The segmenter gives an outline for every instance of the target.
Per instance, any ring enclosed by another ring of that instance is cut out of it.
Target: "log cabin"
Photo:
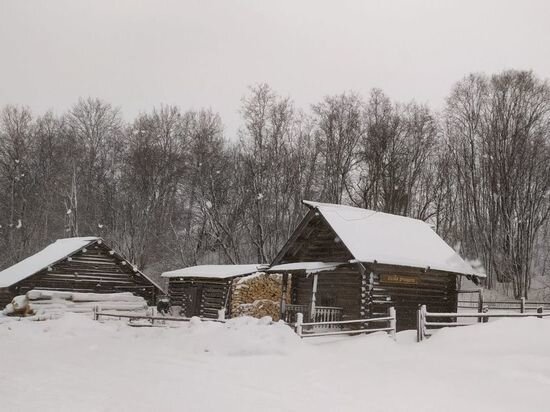
[[[416,327],[416,311],[419,304],[426,304],[430,312],[456,312],[459,285],[462,277],[477,281],[480,276],[425,222],[415,219],[347,206],[303,201],[310,209],[272,263],[269,272],[283,274],[281,297],[287,296],[285,288],[290,288],[290,302],[281,299],[281,317],[290,322],[295,321],[295,313],[302,312],[309,321],[319,321],[319,312],[323,315],[320,319],[342,320],[361,319],[386,316],[390,305],[396,308],[398,330],[411,329]],[[288,280],[290,276],[292,280],[290,287]]]
[[[202,265],[183,268],[163,273],[161,276],[168,279],[168,293],[171,307],[176,307],[179,313],[187,317],[197,316],[208,318],[218,318],[220,309],[224,311],[224,316],[231,317],[231,303],[234,280],[250,275],[267,268],[267,265],[249,264],[243,265]]]
[[[0,308],[10,303],[14,296],[23,294],[33,289],[103,293],[131,292],[146,299],[149,304],[154,304],[158,296],[164,294],[161,287],[120,254],[111,248],[100,237],[77,237],[58,240],[37,253],[3,270],[0,274]]]

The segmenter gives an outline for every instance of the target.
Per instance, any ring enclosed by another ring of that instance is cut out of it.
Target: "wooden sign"
[[[399,284],[411,285],[415,285],[419,282],[417,277],[401,275],[389,274],[383,274],[381,275],[380,276],[380,282],[384,283]]]

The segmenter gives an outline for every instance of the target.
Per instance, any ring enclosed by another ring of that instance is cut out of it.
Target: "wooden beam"
[[[311,300],[310,317],[310,321],[313,322],[315,321],[315,314],[316,300],[316,296],[318,284],[318,275],[316,272],[313,277],[312,295]]]
[[[280,306],[280,319],[284,321],[286,320],[286,306],[287,302],[286,301],[288,286],[288,276],[289,278],[288,272],[284,273],[283,272],[281,290],[282,291],[281,295]]]

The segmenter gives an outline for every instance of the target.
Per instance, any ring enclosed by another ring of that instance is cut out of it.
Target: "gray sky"
[[[351,90],[366,94],[373,87],[381,88],[394,99],[405,101],[413,99],[439,109],[453,84],[469,72],[478,71],[490,73],[509,68],[532,69],[543,78],[550,78],[550,1],[546,0],[362,1],[233,1],[229,0],[165,1],[112,0],[102,1],[61,0],[39,1],[0,0],[0,104],[25,104],[39,114],[50,108],[59,113],[74,104],[80,96],[100,97],[121,108],[127,119],[162,103],[179,105],[183,110],[208,106],[222,115],[229,138],[234,135],[239,123],[240,100],[252,83],[267,82],[281,94],[291,96],[298,105],[306,108],[326,95]]]

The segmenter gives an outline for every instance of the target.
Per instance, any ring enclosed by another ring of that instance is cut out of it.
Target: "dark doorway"
[[[201,312],[202,290],[202,286],[189,286],[184,289],[183,294],[183,301],[182,308],[186,317],[200,316]]]

